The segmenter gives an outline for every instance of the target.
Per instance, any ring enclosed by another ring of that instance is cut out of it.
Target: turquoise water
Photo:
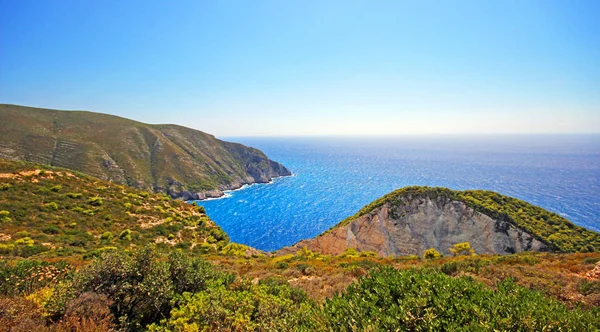
[[[600,135],[564,135],[558,136],[536,135],[522,136],[470,136],[347,138],[225,138],[261,149],[272,159],[281,162],[293,172],[295,176],[276,179],[272,184],[259,184],[229,193],[227,198],[198,202],[205,207],[209,216],[227,232],[233,241],[269,251],[318,235],[380,196],[398,188],[411,185],[441,186],[456,189],[486,189],[522,199],[558,213],[579,225],[598,231],[600,227]]]

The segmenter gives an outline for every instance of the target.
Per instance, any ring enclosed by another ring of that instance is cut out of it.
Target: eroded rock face
[[[313,239],[302,241],[293,246],[282,249],[279,253],[290,253],[304,247],[316,252],[337,255],[349,248],[355,248],[360,251],[374,251],[381,255],[422,255],[428,248],[433,248],[446,255],[450,254],[449,248],[456,243],[469,242],[477,254],[506,254],[525,251],[549,251],[548,246],[521,229],[506,221],[493,219],[488,216],[474,210],[462,202],[454,201],[441,196],[435,198],[423,197],[406,200],[396,204],[387,203],[371,212],[356,219],[346,225],[337,227]]]

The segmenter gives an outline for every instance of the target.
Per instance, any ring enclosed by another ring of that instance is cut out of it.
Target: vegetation
[[[180,331],[225,330],[251,331],[282,330],[310,331],[317,330],[415,330],[424,331],[457,330],[594,331],[600,325],[600,282],[584,279],[561,286],[558,293],[566,295],[572,290],[595,295],[596,303],[572,301],[556,297],[543,288],[533,288],[527,284],[537,271],[546,283],[561,282],[600,261],[599,254],[538,254],[499,256],[461,256],[432,260],[415,258],[349,257],[328,257],[307,251],[281,259],[265,257],[207,256],[201,258],[180,250],[163,253],[152,247],[145,247],[135,252],[108,251],[79,270],[63,262],[49,263],[28,259],[0,265],[0,276],[11,283],[0,288],[0,318],[5,326],[12,326],[16,330],[37,324],[36,330],[123,330]],[[316,297],[297,281],[325,281],[339,290],[324,299]],[[543,274],[560,270],[557,266],[572,272],[561,277]],[[286,260],[289,265],[282,270],[273,265]],[[359,268],[365,272],[359,275],[353,273]]]
[[[71,169],[120,184],[150,191],[177,194],[185,191],[202,192],[245,183],[249,177],[257,182],[270,180],[269,174],[290,175],[289,171],[279,164],[270,160],[260,151],[240,144],[221,141],[210,135],[196,130],[174,125],[150,125],[110,115],[90,112],[60,111],[12,105],[0,104],[0,122],[2,126],[0,145],[7,147],[0,152],[0,158],[18,159]],[[52,189],[62,193],[66,188],[57,187]],[[90,204],[102,204],[98,201]]]
[[[452,257],[444,257],[432,248],[424,256],[384,257],[350,248],[338,256],[325,255],[303,248],[292,254],[282,255],[266,254],[244,245],[229,242],[227,234],[210,220],[202,207],[103,181],[64,169],[0,160],[0,257],[0,327],[14,331],[34,330],[43,331],[180,331],[225,330],[250,331],[281,330],[315,331],[326,330],[448,330],[595,331],[600,324],[600,253],[527,253],[503,256],[474,255],[469,243],[454,244]]]
[[[363,207],[358,213],[344,220],[334,227],[346,225],[355,219],[369,213],[385,204],[389,204],[393,207],[401,207],[404,203],[416,198],[423,197],[437,198],[442,197],[449,201],[461,201],[477,211],[498,220],[506,221],[528,232],[557,251],[566,252],[587,252],[600,251],[600,234],[575,225],[566,219],[556,214],[518,199],[506,196],[490,191],[477,190],[457,191],[439,187],[405,187],[388,194]]]
[[[0,192],[0,257],[65,257],[89,259],[110,248],[132,250],[150,243],[156,243],[164,250],[176,246],[189,250],[207,252],[219,250],[229,243],[229,237],[207,217],[202,207],[174,200],[162,194],[152,194],[106,182],[68,170],[0,159],[0,173],[6,189]]]
[[[439,331],[511,330],[528,331],[591,331],[598,328],[600,311],[596,310],[587,311],[576,308],[571,310],[557,301],[545,298],[542,294],[519,286],[509,279],[504,280],[496,285],[496,291],[467,277],[453,278],[444,274],[411,270],[400,271],[387,267],[376,269],[370,276],[350,286],[345,292],[325,302],[324,311],[328,319],[328,325],[335,330],[357,331],[394,330]]]

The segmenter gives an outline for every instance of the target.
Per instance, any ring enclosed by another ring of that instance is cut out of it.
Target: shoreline
[[[238,191],[244,190],[251,187],[255,185],[268,185],[273,184],[276,180],[287,177],[293,177],[297,175],[292,174],[290,175],[283,175],[270,178],[272,179],[268,182],[257,182],[244,184],[237,188],[225,190],[223,190],[221,195],[217,197],[210,197],[203,199],[186,201],[186,203],[201,202],[207,201],[224,199],[232,197],[232,193]]]

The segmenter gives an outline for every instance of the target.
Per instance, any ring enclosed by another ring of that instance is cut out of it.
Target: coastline
[[[291,174],[289,175],[282,175],[273,177],[267,182],[260,182],[246,183],[236,188],[229,189],[221,191],[218,196],[211,197],[207,197],[202,199],[192,200],[188,200],[184,202],[188,203],[208,201],[224,199],[232,197],[232,193],[246,189],[251,187],[255,185],[268,185],[272,184],[277,180],[286,177],[292,177],[297,175]]]

